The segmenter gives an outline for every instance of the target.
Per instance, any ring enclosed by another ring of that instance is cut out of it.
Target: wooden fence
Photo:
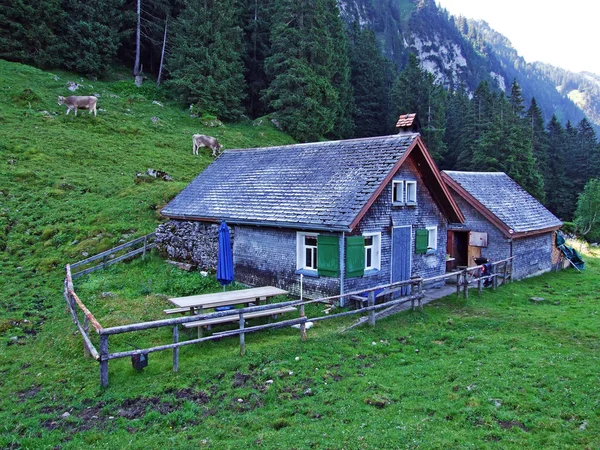
[[[306,323],[328,320],[358,314],[368,314],[368,323],[374,327],[376,323],[376,311],[385,308],[389,311],[401,304],[409,302],[414,310],[416,304],[421,308],[424,295],[424,286],[430,283],[443,282],[450,278],[456,278],[456,293],[458,297],[462,293],[467,299],[469,286],[476,284],[480,293],[486,280],[491,280],[493,289],[497,287],[499,278],[504,283],[511,280],[512,258],[492,263],[494,269],[489,276],[477,276],[483,266],[475,266],[427,279],[417,278],[395,283],[383,285],[360,291],[350,292],[339,295],[311,300],[296,300],[260,306],[256,306],[175,318],[104,328],[100,324],[79,298],[74,290],[70,265],[66,264],[66,271],[64,295],[67,306],[76,325],[83,338],[85,356],[91,356],[100,363],[100,383],[102,387],[108,386],[108,364],[110,360],[166,350],[173,350],[173,371],[177,373],[179,366],[179,347],[190,345],[225,337],[239,335],[240,345],[240,354],[245,355],[245,334],[265,330],[300,325],[300,338],[306,340]],[[114,335],[164,327],[172,327],[172,338],[174,342],[154,347],[109,353],[109,337]],[[209,336],[183,341],[179,341],[179,324],[234,315],[239,315],[239,328],[216,333]],[[314,303],[336,304],[343,299],[366,294],[368,301],[366,307],[318,317],[307,318],[305,312],[305,306]],[[281,308],[285,306],[299,306],[299,317],[272,323],[249,327],[245,327],[244,314]],[[380,291],[378,297],[388,295],[392,298],[406,286],[410,286],[410,294],[376,305],[375,291]],[[94,346],[89,335],[90,323],[99,337],[99,350]],[[83,313],[83,324],[79,321],[78,309]]]
[[[71,265],[71,270],[87,266],[91,263],[102,260],[102,262],[92,267],[89,267],[71,274],[73,279],[107,267],[118,262],[140,255],[144,258],[147,251],[155,247],[155,233],[151,233],[116,247],[81,261],[75,263]],[[126,253],[115,256],[127,250],[128,250]]]

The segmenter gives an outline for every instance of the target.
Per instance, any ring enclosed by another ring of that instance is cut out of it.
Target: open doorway
[[[451,271],[461,266],[469,266],[469,239],[470,231],[464,231],[448,230],[447,249],[446,251],[450,258],[450,262],[447,266],[447,271]]]

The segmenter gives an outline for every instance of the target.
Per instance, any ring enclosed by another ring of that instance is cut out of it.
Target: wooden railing
[[[483,266],[474,266],[462,270],[426,279],[420,278],[378,286],[364,290],[311,300],[297,300],[210,313],[104,328],[100,324],[77,296],[73,288],[71,266],[66,265],[65,292],[65,300],[72,316],[84,340],[84,351],[86,356],[91,356],[100,362],[100,383],[102,387],[108,386],[108,364],[109,360],[165,350],[173,350],[173,371],[177,373],[179,365],[179,347],[186,346],[230,336],[239,335],[241,356],[245,354],[245,334],[265,330],[300,325],[301,340],[306,340],[306,323],[328,320],[358,314],[368,313],[366,320],[373,327],[376,323],[376,311],[384,308],[391,309],[410,301],[413,309],[417,306],[421,308],[425,285],[456,277],[457,281],[457,297],[461,291],[467,299],[469,285],[477,282],[480,293],[486,279],[491,279],[495,290],[498,278],[502,278],[503,284],[509,280],[513,257],[505,260],[492,263],[495,268],[504,267],[502,272],[480,277],[476,276]],[[109,336],[158,328],[171,327],[174,342],[154,347],[109,353]],[[212,334],[212,335],[184,341],[179,341],[179,325],[186,323],[223,317],[230,315],[239,315],[239,328]],[[316,303],[335,304],[347,298],[367,294],[368,304],[364,308],[308,318],[305,313],[305,306]],[[244,321],[244,314],[281,308],[286,306],[299,306],[299,317],[268,324],[246,327]],[[394,299],[380,304],[376,304],[375,292],[379,291],[392,297],[410,285],[409,295]],[[89,337],[89,323],[93,326],[99,336],[99,351],[94,347]],[[84,313],[84,324],[80,323],[77,312],[77,307]]]
[[[118,262],[140,255],[144,258],[147,251],[155,247],[155,233],[151,233],[116,247],[88,258],[70,265],[72,270],[84,266],[96,261],[102,260],[101,264],[81,270],[77,272],[72,272],[72,279],[107,267]],[[134,249],[115,257],[116,254],[130,248]]]

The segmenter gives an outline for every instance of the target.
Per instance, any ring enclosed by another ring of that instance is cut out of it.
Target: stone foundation
[[[158,226],[156,230],[156,247],[167,259],[190,264],[197,267],[202,270],[216,270],[217,265],[218,243],[218,236],[219,224],[191,221],[171,220]],[[230,227],[230,231],[232,244],[234,239],[234,229]]]

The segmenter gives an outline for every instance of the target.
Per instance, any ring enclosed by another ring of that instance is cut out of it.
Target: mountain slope
[[[433,0],[403,0],[399,2],[388,0],[339,0],[340,9],[345,20],[349,22],[358,21],[361,26],[373,28],[382,44],[385,55],[401,67],[405,65],[409,53],[415,53],[419,58],[423,67],[436,76],[436,81],[450,89],[463,85],[471,94],[481,81],[486,81],[506,92],[514,78],[522,86],[524,100],[529,103],[534,96],[547,122],[554,113],[563,124],[569,121],[576,123],[586,116],[600,132],[600,76],[587,73],[577,74],[541,63],[529,63],[524,60],[506,37],[490,28],[486,22],[451,16],[447,11],[439,8]]]

